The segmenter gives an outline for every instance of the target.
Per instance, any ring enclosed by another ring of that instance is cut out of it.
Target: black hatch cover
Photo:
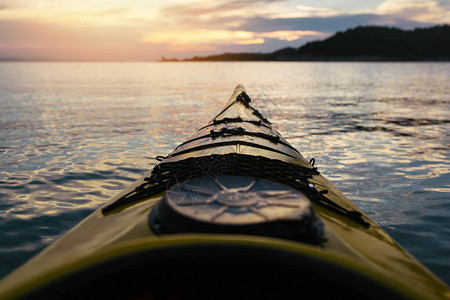
[[[246,234],[296,240],[312,243],[320,243],[323,239],[323,228],[322,221],[315,213],[308,198],[302,193],[278,182],[239,176],[210,176],[192,179],[174,186],[167,191],[165,195],[150,214],[150,225],[153,231],[158,234],[185,233]]]

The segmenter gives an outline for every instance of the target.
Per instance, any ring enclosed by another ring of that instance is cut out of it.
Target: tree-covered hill
[[[322,61],[436,61],[450,61],[450,25],[443,25],[429,28],[424,28],[411,30],[374,26],[359,27],[342,32],[337,33],[331,37],[322,41],[310,42],[299,48],[286,48],[270,53],[228,53],[203,57],[193,57],[184,61]]]

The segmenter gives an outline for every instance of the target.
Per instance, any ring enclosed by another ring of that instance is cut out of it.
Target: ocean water
[[[446,282],[450,284],[450,63],[328,63],[288,62],[156,63],[0,63],[0,277],[4,276],[44,248],[156,164],[155,156],[165,155],[221,110],[237,84],[243,84],[258,109],[275,124],[277,130],[308,159],[314,156],[319,170],[404,247]]]

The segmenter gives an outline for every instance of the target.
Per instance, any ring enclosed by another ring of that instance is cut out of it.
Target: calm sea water
[[[166,154],[219,112],[238,83],[243,84],[254,101],[254,106],[264,113],[287,139],[308,158],[315,157],[319,170],[403,246],[445,281],[450,284],[450,160],[450,63],[283,63],[0,63],[0,278],[48,245],[156,164],[154,157]]]

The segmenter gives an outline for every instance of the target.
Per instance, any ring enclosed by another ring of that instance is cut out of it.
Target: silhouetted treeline
[[[270,53],[228,53],[187,59],[183,61],[450,61],[450,25],[444,25],[427,28],[408,30],[393,28],[374,26],[359,27],[342,32],[337,33],[331,37],[322,41],[310,42],[299,48],[286,48]]]
[[[219,55],[214,55],[202,57],[195,56],[195,57],[188,59],[184,59],[184,61],[269,61],[273,60],[273,55],[271,54],[257,53],[227,53]]]

